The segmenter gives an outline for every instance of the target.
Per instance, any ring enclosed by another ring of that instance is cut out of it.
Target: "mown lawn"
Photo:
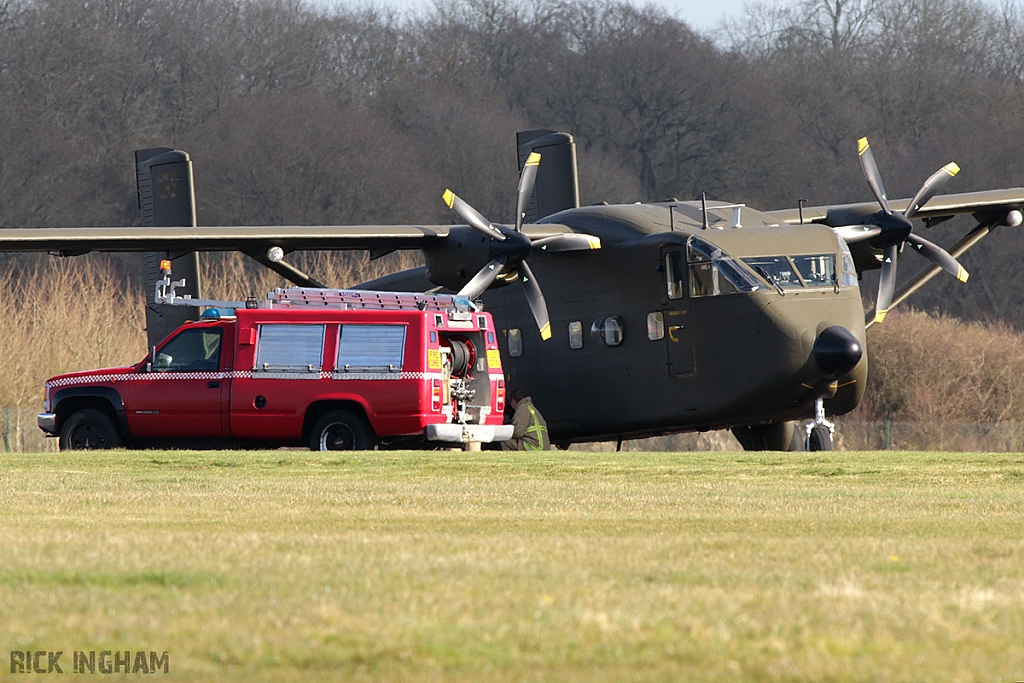
[[[170,680],[279,681],[1008,681],[1024,679],[1024,455],[912,453],[759,454],[727,453],[375,453],[334,456],[300,452],[149,452],[0,455],[0,672],[6,675],[10,650],[62,650],[61,666],[70,675],[73,650],[168,651]]]

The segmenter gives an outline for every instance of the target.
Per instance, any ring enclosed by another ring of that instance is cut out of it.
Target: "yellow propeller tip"
[[[541,333],[542,340],[547,340],[552,336],[551,333],[550,323],[546,323],[540,330],[540,335]]]
[[[531,152],[526,162],[525,166],[534,166],[539,165],[541,159],[541,155],[536,152]]]
[[[453,207],[455,195],[450,189],[446,189],[443,195],[443,199],[446,204],[450,209]]]
[[[597,249],[601,249],[601,243],[600,238],[594,236],[590,236],[588,242],[589,240],[589,245],[591,250]]]
[[[958,270],[957,276],[958,280],[962,282],[962,283],[966,283],[969,277],[969,273],[962,267]]]
[[[874,322],[877,323],[881,323],[884,319],[887,313],[887,309],[885,310],[876,311]]]
[[[961,170],[959,166],[954,162],[952,162],[943,167],[943,170],[948,173],[951,177],[955,176]]]
[[[858,154],[862,155],[869,146],[868,139],[865,137],[863,137],[858,140]]]

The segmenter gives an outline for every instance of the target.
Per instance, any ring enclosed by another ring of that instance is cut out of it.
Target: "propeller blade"
[[[913,248],[929,260],[954,276],[962,282],[968,281],[969,274],[958,261],[942,248],[927,240],[911,233],[907,239]]]
[[[863,172],[872,191],[876,199],[882,207],[883,212],[887,215],[892,215],[892,211],[888,203],[881,177],[869,146],[867,138],[863,137],[858,140],[858,151]]]
[[[878,294],[876,301],[874,322],[879,323],[883,321],[887,313],[892,300],[895,287],[897,258],[898,247],[894,243],[885,247],[884,258],[881,269]]]
[[[522,276],[525,294],[530,308],[537,323],[542,339],[547,341],[551,336],[549,315],[545,299],[538,283],[527,263],[524,261],[519,264],[518,268]]]
[[[541,157],[539,153],[531,152],[525,164],[521,174],[518,188],[517,203],[517,209],[515,227],[516,232],[521,232],[526,206],[533,191],[535,181]]]
[[[458,296],[464,296],[474,300],[481,295],[494,281],[500,274],[507,259],[506,255],[499,255],[487,264],[458,292]]]
[[[928,178],[911,201],[903,215],[910,220],[917,212],[923,206],[936,194],[944,187],[946,183],[960,171],[959,167],[955,162],[950,162]]]
[[[443,198],[447,206],[467,224],[490,237],[499,241],[504,241],[507,237],[471,206],[448,189],[444,193]]]
[[[601,242],[599,238],[591,235],[575,233],[555,235],[539,239],[533,242],[533,247],[542,251],[551,252],[580,251],[597,249],[601,249]]]

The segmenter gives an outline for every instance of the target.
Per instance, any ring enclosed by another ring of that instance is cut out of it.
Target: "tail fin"
[[[192,163],[187,153],[167,148],[157,148],[135,151],[138,198],[144,228],[173,227],[195,227],[196,217]],[[162,259],[172,259],[174,278],[186,280],[186,286],[178,291],[183,294],[190,294],[195,298],[201,298],[198,253],[190,252],[175,256],[166,252],[144,253],[143,276],[146,300],[146,326],[149,349],[157,344],[186,321],[198,319],[200,310],[196,307],[163,306],[155,304],[153,300],[156,282],[162,278],[159,264]]]
[[[526,207],[524,223],[532,223],[563,210],[579,207],[579,194],[576,149],[573,136],[567,133],[543,129],[517,132],[518,162],[521,173],[528,157],[533,151],[542,154],[534,187],[533,197]]]

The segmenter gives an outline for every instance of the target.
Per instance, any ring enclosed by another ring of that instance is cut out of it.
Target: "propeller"
[[[898,254],[904,243],[909,243],[917,252],[964,283],[970,275],[950,254],[937,245],[912,233],[913,227],[911,218],[960,171],[958,165],[951,162],[930,176],[918,191],[904,212],[893,211],[889,205],[882,180],[866,137],[858,139],[858,151],[863,172],[881,210],[870,218],[870,223],[878,227],[878,236],[871,241],[872,245],[883,249],[883,258],[875,307],[874,322],[882,322],[889,309],[895,289]]]
[[[532,242],[522,231],[523,220],[528,202],[533,190],[541,157],[540,153],[532,152],[527,159],[519,180],[516,207],[516,218],[514,229],[492,223],[470,205],[449,190],[445,191],[443,198],[448,207],[470,227],[482,233],[493,241],[491,248],[492,259],[461,288],[458,295],[476,299],[492,285],[498,277],[514,274],[522,283],[528,304],[544,340],[551,338],[550,320],[546,302],[538,282],[525,259],[533,250],[556,252],[599,249],[601,245],[599,238],[590,235],[573,233],[549,236]]]

